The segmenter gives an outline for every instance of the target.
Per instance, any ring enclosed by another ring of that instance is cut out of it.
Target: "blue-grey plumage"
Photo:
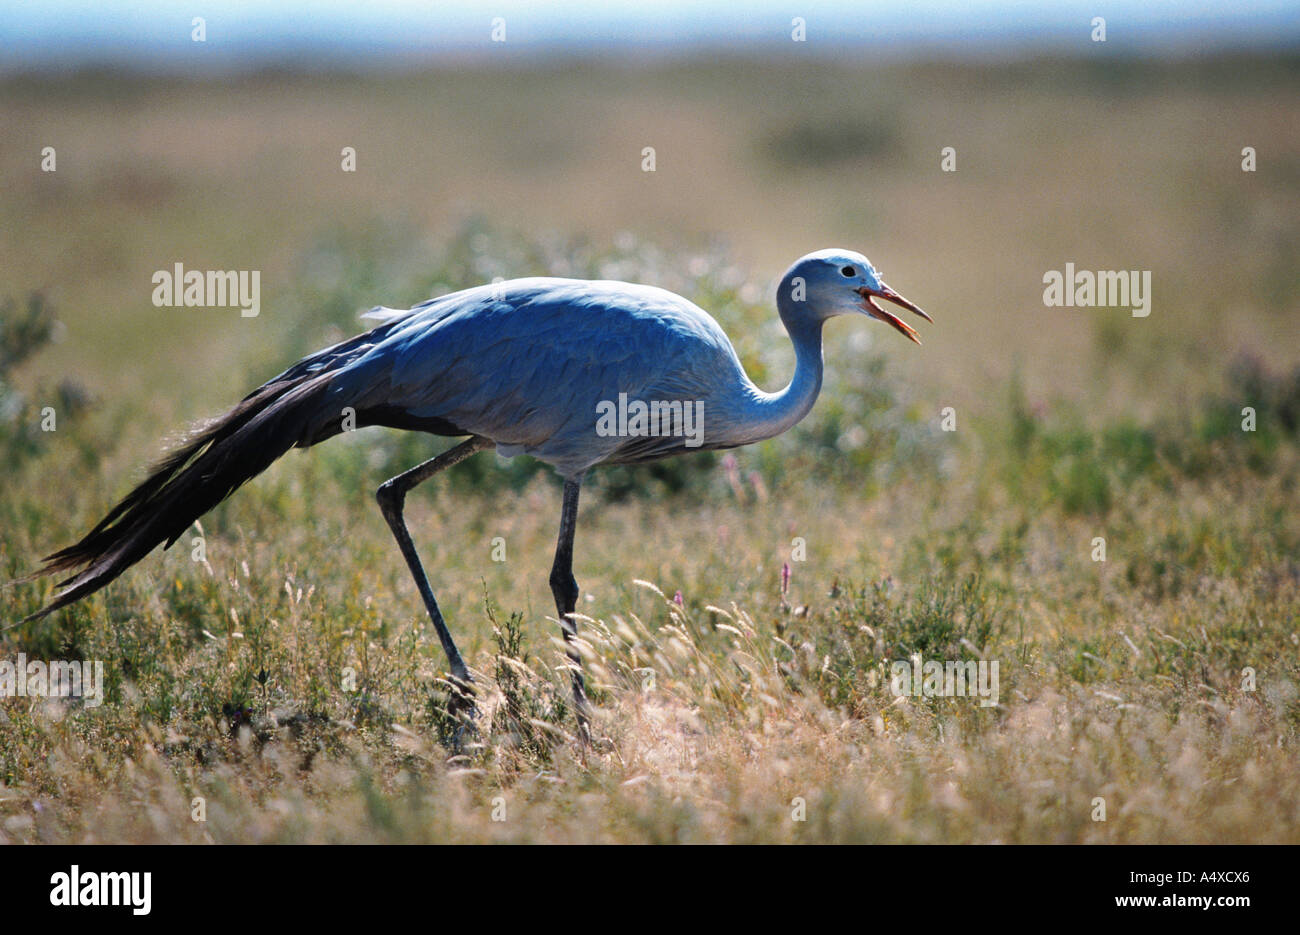
[[[733,443],[722,431],[750,396],[757,394],[724,332],[708,314],[682,297],[654,287],[615,282],[532,278],[468,290],[428,302],[386,323],[373,346],[336,377],[338,400],[354,398],[363,387],[418,419],[442,419],[461,432],[491,439],[503,455],[530,454],[555,466],[564,476],[575,476],[596,463],[614,460],[637,439],[597,433],[600,403],[626,399],[704,404],[705,448]],[[681,436],[661,436],[664,452],[685,447]]]
[[[491,440],[502,455],[528,454],[553,465],[565,477],[576,477],[595,464],[643,461],[695,450],[736,447],[779,434],[807,413],[821,386],[820,323],[843,311],[864,311],[861,288],[884,289],[874,269],[862,255],[840,250],[815,253],[795,264],[782,280],[777,302],[796,348],[796,375],[785,392],[765,393],[749,379],[729,339],[711,315],[685,298],[656,287],[621,282],[528,278],[474,288],[434,299],[406,311],[377,308],[370,316],[384,320],[362,353],[335,374],[330,399],[362,410],[366,404],[397,408],[414,421],[427,420],[446,434],[479,436]],[[653,435],[602,434],[597,427],[602,404],[615,404],[621,398],[653,404],[692,406],[704,417],[695,438],[670,429]]]
[[[169,547],[195,520],[294,446],[308,447],[351,428],[374,424],[470,439],[385,483],[377,492],[380,504],[451,664],[452,678],[467,692],[472,680],[442,618],[404,521],[403,502],[409,488],[489,446],[508,456],[527,453],[553,465],[565,479],[560,532],[550,583],[567,642],[575,638],[572,550],[580,485],[586,470],[600,463],[632,463],[696,450],[736,447],[780,434],[808,414],[822,386],[822,325],[837,314],[865,313],[920,343],[913,329],[875,300],[885,300],[930,318],[884,284],[864,255],[836,248],[807,255],[789,268],[777,287],[777,309],[795,348],[796,370],[785,389],[768,393],[751,382],[724,331],[709,314],[685,298],[656,287],[619,282],[532,278],[473,288],[428,301],[408,310],[374,309],[369,316],[382,322],[372,330],[311,355],[253,391],[225,415],[205,425],[169,456],[80,541],[47,557],[36,575],[73,570],[61,590],[33,619],[100,589],[160,543]],[[575,703],[585,725],[585,702],[578,653],[572,650]],[[637,406],[659,413],[648,426],[636,415]]]

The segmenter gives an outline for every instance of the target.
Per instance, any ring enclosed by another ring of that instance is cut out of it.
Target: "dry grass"
[[[356,327],[355,311],[502,276],[546,272],[642,279],[682,291],[717,313],[760,383],[779,385],[791,364],[763,287],[794,255],[835,241],[862,247],[937,318],[919,351],[860,321],[831,326],[826,390],[812,416],[787,437],[722,458],[703,454],[648,471],[602,471],[583,503],[576,547],[584,650],[596,700],[595,745],[577,744],[546,578],[558,519],[558,487],[545,473],[484,454],[412,496],[411,520],[441,604],[480,683],[478,734],[457,752],[446,716],[442,656],[370,494],[381,480],[434,450],[425,440],[369,431],[287,458],[202,521],[207,563],[195,563],[186,544],[148,559],[104,592],[44,622],[0,632],[0,656],[104,659],[110,702],[95,710],[28,699],[0,700],[0,841],[714,841],[1059,842],[1300,841],[1300,594],[1295,303],[1300,137],[1286,83],[1290,61],[1146,67],[1109,76],[1084,63],[1006,68],[760,69],[750,63],[557,73],[260,79],[173,88],[147,82],[0,85],[0,115],[23,132],[0,140],[0,170],[20,181],[0,195],[0,296],[46,290],[66,330],[63,342],[0,374],[0,577],[11,578],[97,520],[167,433],[226,404],[292,358]],[[1157,293],[1152,317],[1041,307],[1041,274],[1070,260],[1093,268],[1152,268]],[[263,315],[152,308],[148,274],[179,259],[194,267],[263,269]],[[1000,704],[893,696],[888,665],[917,651],[929,658],[999,661]],[[36,608],[47,585],[0,591],[6,623]],[[41,178],[30,155],[48,140],[60,149],[57,179]],[[340,180],[336,152],[360,138],[362,173]],[[36,411],[57,398],[59,431],[35,433]],[[650,180],[637,170],[641,145],[658,146],[660,171]],[[808,105],[817,90],[842,84],[849,106]],[[938,174],[939,146],[958,146],[959,173]],[[1261,172],[1242,177],[1237,152],[1256,144]],[[1258,409],[1258,432],[1239,431],[1243,405]],[[957,432],[939,430],[943,405],[957,407]],[[494,538],[506,540],[507,562],[491,561]]]

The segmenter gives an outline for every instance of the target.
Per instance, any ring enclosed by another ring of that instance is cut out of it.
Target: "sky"
[[[744,51],[770,44],[774,54],[864,54],[891,59],[916,55],[970,57],[1088,48],[1094,16],[1106,18],[1107,51],[1159,54],[1184,54],[1228,48],[1296,48],[1300,43],[1300,0],[1237,3],[1159,0],[1002,0],[916,0],[909,2],[826,0],[755,0],[747,3],[670,0],[530,0],[419,0],[377,0],[373,2],[213,0],[117,2],[100,0],[0,0],[0,69],[62,68],[90,64],[119,64],[148,69],[190,68],[195,65],[225,68],[279,63],[386,67],[440,57],[582,55],[661,55],[712,49]],[[806,22],[806,44],[790,40],[795,16]],[[205,18],[206,42],[192,42],[192,20]],[[506,42],[491,42],[493,19],[504,19]]]

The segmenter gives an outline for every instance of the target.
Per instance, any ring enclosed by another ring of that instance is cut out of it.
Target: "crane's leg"
[[[577,633],[577,625],[570,615],[574,613],[579,589],[572,570],[573,548],[581,480],[581,475],[577,479],[565,479],[560,529],[554,561],[549,580],[563,631],[564,640],[569,646],[567,653],[573,663],[572,680],[576,715],[582,734],[586,736],[588,720],[587,702],[580,657],[571,644]]]
[[[413,577],[450,664],[453,684],[460,694],[459,698],[453,697],[453,712],[472,708],[472,679],[441,614],[404,520],[403,511],[405,496],[410,489],[437,473],[462,461],[493,444],[490,440],[475,436],[430,460],[388,480],[377,489],[376,498]]]

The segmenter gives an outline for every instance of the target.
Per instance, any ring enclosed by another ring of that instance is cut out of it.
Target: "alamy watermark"
[[[1043,275],[1042,281],[1045,286],[1043,300],[1046,307],[1129,307],[1133,317],[1147,318],[1151,311],[1151,270],[1105,270],[1094,272],[1090,270],[1076,270],[1073,263],[1066,263],[1064,271],[1050,270]]]
[[[78,864],[72,864],[68,872],[56,872],[51,877],[50,904],[57,907],[129,907],[135,916],[149,915],[151,910],[152,872],[100,872],[82,871]]]
[[[686,448],[698,447],[703,443],[704,423],[704,400],[653,400],[649,402],[637,399],[629,401],[626,393],[620,393],[617,402],[602,399],[596,406],[597,419],[596,434],[601,437],[684,437]]]
[[[182,263],[177,262],[171,270],[157,270],[150,279],[155,286],[151,300],[156,307],[224,307],[239,306],[242,317],[257,317],[260,312],[260,270],[185,270]]]
[[[92,661],[28,660],[25,654],[19,653],[14,660],[0,659],[0,697],[56,698],[65,697],[81,698],[86,707],[94,708],[103,704],[103,661]]]
[[[896,661],[891,664],[890,690],[897,697],[979,697],[981,707],[993,707],[999,703],[999,663],[995,660],[940,661],[934,660],[925,661],[920,654],[915,654],[907,661]]]

